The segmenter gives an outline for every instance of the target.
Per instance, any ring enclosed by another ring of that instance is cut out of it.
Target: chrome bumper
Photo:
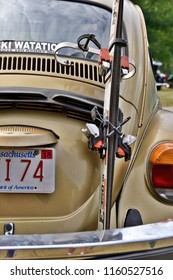
[[[0,259],[67,259],[86,259],[104,257],[102,258],[113,257],[118,258],[123,255],[125,260],[127,255],[137,253],[153,252],[157,250],[167,249],[173,248],[173,219],[171,219],[166,221],[134,227],[101,231],[83,232],[59,234],[44,234],[22,235],[0,235]]]

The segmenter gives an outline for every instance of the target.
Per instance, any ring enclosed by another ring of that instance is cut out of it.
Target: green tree
[[[164,71],[168,71],[168,74],[173,73],[173,9],[172,0],[162,1],[164,0],[132,0],[133,3],[139,5],[143,11],[146,23],[149,41],[150,46],[152,53],[153,58],[156,60],[162,61],[164,66]]]

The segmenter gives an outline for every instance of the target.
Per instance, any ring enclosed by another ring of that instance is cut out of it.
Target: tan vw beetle
[[[93,124],[91,112],[93,108],[97,108],[99,115],[103,114],[105,87],[105,80],[100,74],[98,61],[99,47],[108,49],[112,10],[112,0],[75,1],[35,0],[31,5],[29,1],[0,0],[1,9],[0,14],[0,259],[43,259],[88,258],[95,259],[99,257],[116,259],[141,258],[173,258],[173,114],[161,108],[153,72],[145,23],[141,9],[128,0],[124,0],[123,27],[123,37],[127,43],[122,52],[132,61],[135,74],[130,78],[121,80],[119,105],[123,118],[132,118],[121,127],[124,134],[133,136],[135,140],[131,146],[131,153],[128,160],[116,157],[114,171],[110,212],[110,229],[100,229],[98,224],[99,202],[99,193],[101,177],[101,160],[98,151],[89,149],[86,134],[86,124]],[[94,41],[90,42],[88,51],[83,52],[76,44],[85,34],[94,34]]]

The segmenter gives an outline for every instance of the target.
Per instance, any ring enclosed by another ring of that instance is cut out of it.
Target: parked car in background
[[[156,82],[157,90],[160,90],[162,86],[163,87],[169,88],[167,87],[169,87],[168,78],[167,80],[167,75],[161,72],[160,67],[164,64],[161,62],[157,61],[153,61],[153,66],[155,78]]]
[[[127,148],[128,137],[133,136],[136,140],[125,153],[115,159],[114,177],[113,181],[110,229],[100,230],[98,219],[101,182],[102,180],[100,155],[96,146],[93,150],[84,132],[89,125],[100,128],[103,111],[105,88],[105,79],[100,74],[99,56],[100,48],[108,48],[112,11],[112,0],[58,1],[53,0],[45,1],[41,0],[29,1],[0,0],[0,160],[0,259],[88,259],[107,258],[116,259],[173,258],[173,112],[162,109],[156,88],[156,83],[151,60],[148,50],[149,45],[144,17],[140,8],[128,0],[124,0],[123,31],[123,38],[128,44],[122,48],[122,56],[129,59],[129,71],[135,70],[135,75],[127,79],[128,74],[122,75],[119,105],[119,122],[129,119],[122,127],[123,149]],[[81,38],[89,39],[87,34],[94,34],[97,41],[81,43]],[[90,111],[97,106],[99,118],[93,118]],[[92,140],[96,141],[97,135],[94,130]],[[88,47],[83,51],[79,42]]]
[[[167,80],[170,88],[173,88],[173,75],[169,75],[168,79]]]

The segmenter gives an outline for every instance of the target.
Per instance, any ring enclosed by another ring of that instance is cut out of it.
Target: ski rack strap
[[[103,123],[103,119],[101,120],[101,124],[99,128],[94,124],[92,123],[87,123],[85,129],[82,129],[82,131],[86,136],[88,139],[88,146],[89,150],[94,151],[98,151],[100,155],[100,158],[103,159],[105,155],[105,152],[107,148],[107,143],[106,139],[110,137],[115,133],[119,136],[118,139],[118,147],[116,151],[114,152],[118,158],[125,158],[125,161],[130,160],[131,156],[131,149],[130,145],[135,141],[124,141],[125,136],[126,137],[134,137],[130,135],[124,135],[121,131],[122,126],[130,120],[130,116],[123,121],[119,123],[118,127],[113,126],[113,130],[110,134],[106,134],[107,132],[108,122],[107,118]],[[97,110],[97,106],[96,108],[92,108]]]
[[[127,41],[125,39],[121,38],[118,38],[114,39],[111,43],[111,44],[109,48],[109,52],[111,52],[111,51],[115,44],[116,45],[120,45],[122,47],[126,47],[127,45]]]
[[[98,59],[99,71],[99,75],[103,77],[105,77],[105,76],[110,69],[111,65],[112,59],[110,55],[109,50],[106,48],[102,48],[100,51],[99,57]]]
[[[133,60],[126,56],[122,56],[121,59],[122,74],[121,76],[122,80],[130,79],[131,78],[135,75],[136,71],[136,69],[135,62]],[[131,65],[132,69],[130,71],[130,67]],[[127,59],[128,61],[128,62],[126,61]]]
[[[111,68],[112,58],[110,55],[110,51],[106,48],[102,48],[100,51],[98,62],[99,68],[99,74],[100,76],[104,76],[104,81],[106,82],[109,78],[111,74]],[[121,77],[123,80],[128,79],[134,76],[136,72],[136,69],[134,61],[127,56],[123,55],[125,56],[121,56]],[[130,70],[130,65],[132,66],[132,70]]]

